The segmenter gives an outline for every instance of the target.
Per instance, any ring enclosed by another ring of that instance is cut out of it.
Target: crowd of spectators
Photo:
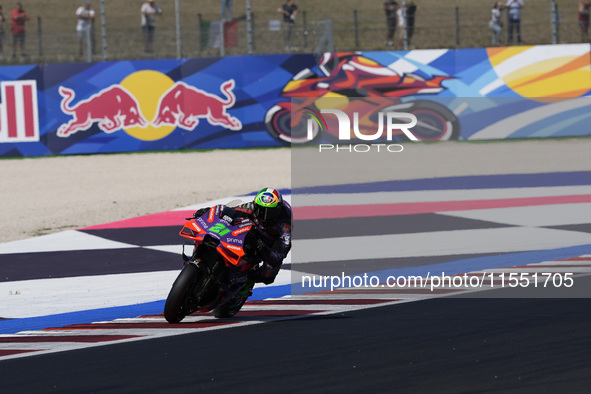
[[[421,8],[412,0],[386,0],[381,7],[386,17],[386,29],[385,46],[402,49],[412,45],[415,31],[415,21]],[[487,25],[492,34],[492,46],[519,44],[523,43],[521,32],[521,16],[526,0],[505,0],[494,2],[490,11],[490,19]],[[17,2],[13,10],[5,15],[0,4],[0,56],[4,48],[4,24],[10,24],[10,31],[12,38],[12,57],[15,58],[19,52],[22,57],[28,57],[25,47],[26,32],[25,27],[29,17],[21,2]],[[162,14],[162,10],[156,5],[154,0],[146,0],[140,7],[141,24],[144,40],[144,53],[151,53],[155,51],[153,45],[156,28],[156,16]],[[96,15],[89,1],[84,1],[74,14],[77,19],[76,32],[78,39],[78,52],[81,57],[87,45],[90,30]],[[284,4],[280,5],[277,11],[282,16],[285,35],[285,49],[288,51],[296,49],[293,42],[298,7],[293,0],[285,0]],[[576,0],[578,4],[577,24],[579,28],[582,42],[590,42],[588,30],[591,5],[591,0]],[[233,21],[232,6],[232,0],[221,0],[221,20]],[[501,40],[505,28],[506,34],[506,41]]]

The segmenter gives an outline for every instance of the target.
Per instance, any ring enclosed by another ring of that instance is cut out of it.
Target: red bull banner
[[[0,67],[0,156],[33,156],[145,151],[263,147],[282,145],[268,133],[264,124],[264,114],[275,100],[284,83],[293,77],[294,70],[313,66],[314,58],[308,55],[251,57],[115,62],[80,64]]]
[[[282,146],[308,142],[304,117],[296,114],[292,119],[291,101],[297,98],[319,114],[324,97],[387,97],[399,108],[411,108],[420,121],[419,140],[530,138],[589,135],[589,109],[586,98],[591,92],[590,44],[480,49],[327,53],[317,58],[310,54],[249,56],[236,57],[17,66],[0,67],[0,157],[8,157],[202,149],[220,149]],[[571,98],[567,104],[557,98]]]

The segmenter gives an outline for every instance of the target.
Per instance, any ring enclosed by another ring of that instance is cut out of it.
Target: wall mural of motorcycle
[[[286,144],[303,144],[319,138],[319,127],[315,126],[313,138],[309,138],[305,114],[308,109],[318,111],[324,107],[333,106],[336,98],[342,110],[349,113],[359,112],[359,130],[363,133],[374,133],[378,126],[379,112],[402,112],[411,113],[417,117],[417,125],[411,130],[420,141],[454,140],[460,137],[460,122],[454,113],[444,105],[437,101],[425,99],[416,99],[417,96],[432,95],[439,93],[446,89],[442,83],[453,78],[446,76],[435,76],[429,79],[413,73],[400,73],[360,54],[354,53],[327,53],[320,58],[318,66],[313,69],[305,69],[298,73],[285,85],[280,95],[291,100],[278,102],[266,112],[265,122],[269,135]],[[335,130],[331,125],[331,117],[326,117],[328,131]],[[405,135],[400,131],[397,138],[404,141]]]

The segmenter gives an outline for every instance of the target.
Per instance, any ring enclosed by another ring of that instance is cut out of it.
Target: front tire
[[[320,133],[320,129],[316,123],[312,123],[312,139],[308,139],[307,122],[307,118],[303,115],[297,125],[292,126],[292,106],[291,102],[281,102],[267,111],[265,118],[265,124],[270,135],[277,140],[285,144],[296,145],[308,144],[317,139]],[[298,110],[303,112],[305,108]]]
[[[199,278],[200,274],[200,270],[193,264],[187,264],[183,269],[175,281],[168,295],[164,309],[164,316],[169,323],[178,323],[191,313],[189,300],[190,294]]]

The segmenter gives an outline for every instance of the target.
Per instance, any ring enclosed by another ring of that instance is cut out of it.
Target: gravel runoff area
[[[4,242],[140,216],[226,197],[249,193],[263,187],[290,188],[292,180],[292,164],[298,177],[297,184],[338,184],[350,182],[424,178],[467,175],[591,170],[591,138],[526,141],[474,142],[449,142],[426,144],[406,144],[402,153],[381,152],[371,156],[371,164],[367,165],[369,157],[366,153],[322,152],[324,165],[317,166],[318,149],[300,150],[293,156],[297,163],[293,163],[290,148],[167,153],[119,154],[17,159],[0,159],[0,242]]]

